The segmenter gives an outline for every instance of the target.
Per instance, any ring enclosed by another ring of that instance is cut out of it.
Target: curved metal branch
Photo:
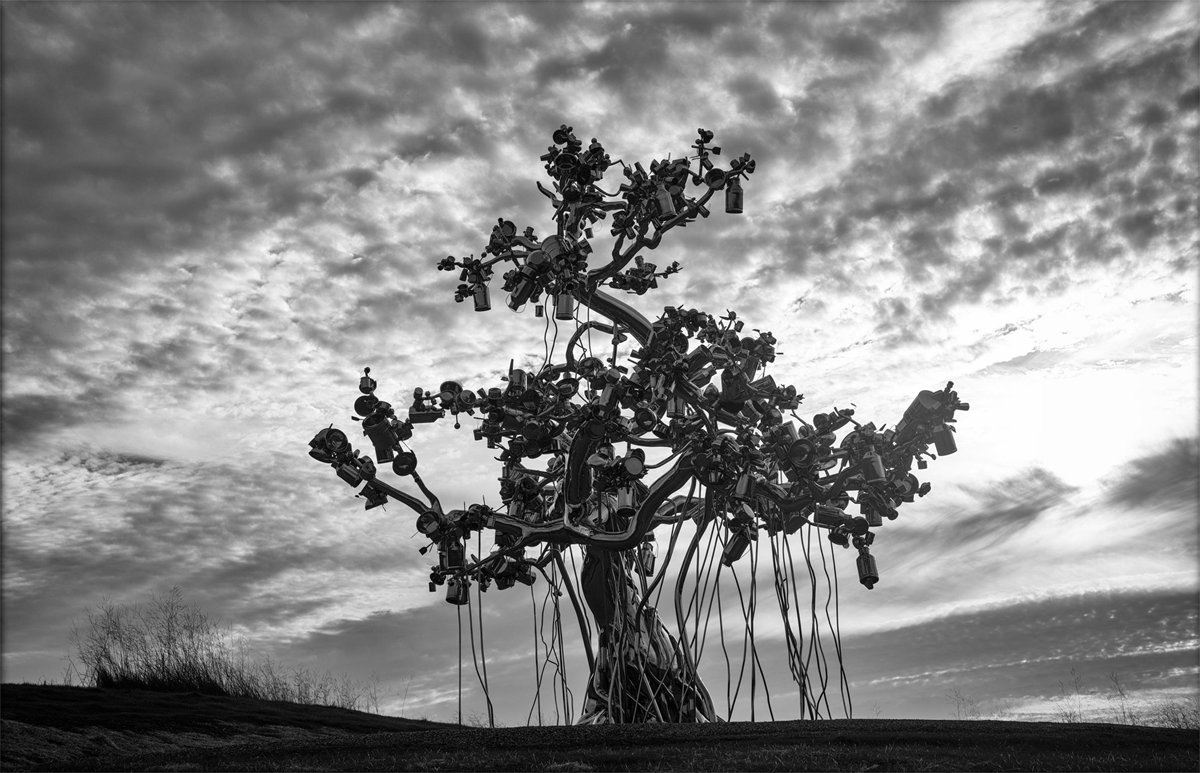
[[[371,480],[369,484],[412,509],[420,515],[432,510],[441,516],[443,514],[440,505],[436,498],[432,499],[433,507],[411,495],[375,478]]]
[[[626,550],[637,546],[654,523],[654,517],[659,506],[673,493],[683,486],[692,476],[691,454],[677,460],[675,465],[652,485],[637,512],[623,531],[611,533],[583,533],[561,521],[547,524],[530,524],[523,520],[499,513],[492,514],[488,525],[508,533],[520,535],[517,546],[525,547],[542,541],[560,543],[578,544],[610,551]]]
[[[439,500],[425,484],[419,475],[414,470],[411,475],[418,486],[428,499],[432,509],[439,514],[444,514]]]
[[[567,363],[567,369],[574,370],[576,366],[576,360],[573,349],[579,342],[582,336],[589,330],[594,329],[606,334],[613,334],[618,330],[617,326],[607,324],[602,322],[590,320],[578,326],[575,332],[569,339],[565,352],[565,356]]]
[[[653,338],[653,330],[650,321],[634,308],[606,292],[597,288],[580,288],[574,290],[573,295],[578,302],[590,308],[594,311],[620,324],[629,331],[642,346],[648,345]]]
[[[592,490],[592,476],[586,461],[599,444],[602,438],[589,436],[582,428],[576,434],[571,443],[566,466],[564,492],[568,507],[579,506],[585,502]]]

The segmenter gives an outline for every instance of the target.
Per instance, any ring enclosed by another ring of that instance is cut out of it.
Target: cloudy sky
[[[973,409],[959,421],[959,453],[930,465],[933,493],[881,528],[875,550],[883,579],[871,592],[856,584],[850,553],[840,562],[842,631],[857,716],[947,717],[952,689],[1013,716],[1043,716],[1073,667],[1098,694],[1114,670],[1140,699],[1197,695],[1197,225],[1200,9],[1190,2],[635,4],[75,3],[3,4],[3,681],[60,677],[72,620],[103,598],[132,603],[173,585],[283,663],[382,678],[385,711],[450,720],[456,714],[457,614],[432,593],[410,513],[398,506],[365,512],[346,486],[306,456],[308,438],[331,421],[347,427],[361,367],[370,364],[386,398],[453,378],[478,387],[497,383],[509,360],[541,361],[543,322],[498,308],[483,316],[452,300],[456,277],[433,269],[438,258],[479,252],[497,216],[547,231],[551,213],[535,187],[551,130],[565,122],[627,162],[682,154],[703,126],[730,155],[750,151],[758,161],[741,217],[720,213],[666,239],[653,258],[685,269],[633,304],[652,317],[666,304],[735,311],[782,342],[774,377],[803,391],[808,413],[854,403],[860,416],[894,423],[917,391],[953,381]],[[523,587],[484,597],[491,687],[502,722],[524,722],[531,699],[533,604]],[[495,498],[497,466],[464,427],[421,425],[415,444],[426,478],[446,503]],[[787,693],[786,663],[768,662],[776,693]],[[482,712],[480,693],[467,678],[464,713]],[[576,695],[586,674],[573,659]]]

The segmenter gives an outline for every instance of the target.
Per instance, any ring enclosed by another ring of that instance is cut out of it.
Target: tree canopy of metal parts
[[[765,372],[776,359],[776,339],[769,331],[749,330],[733,311],[717,317],[693,308],[667,307],[653,322],[613,293],[644,294],[681,269],[677,262],[661,269],[643,257],[670,231],[711,216],[710,202],[721,193],[726,215],[743,212],[743,185],[756,169],[749,153],[718,167],[712,132],[701,129],[688,154],[648,164],[614,162],[597,139],[585,144],[564,124],[541,159],[552,184],[537,186],[553,206],[553,232],[543,236],[500,217],[479,257],[445,258],[436,267],[460,275],[454,299],[490,311],[492,283],[499,282],[513,311],[534,303],[538,316],[570,330],[560,364],[550,344],[541,370],[510,367],[501,385],[474,389],[446,380],[434,391],[416,387],[402,419],[393,404],[379,398],[369,366],[363,370],[354,409],[374,458],[354,450],[346,433],[331,426],[316,433],[308,452],[358,492],[368,510],[394,500],[416,511],[416,527],[439,557],[430,574],[430,591],[444,586],[447,601],[459,606],[461,715],[461,610],[489,588],[529,587],[534,606],[536,694],[528,716],[543,721],[542,678],[551,667],[555,720],[580,722],[713,721],[731,717],[749,673],[750,717],[755,718],[757,688],[767,691],[767,710],[776,715],[755,638],[759,575],[774,586],[791,677],[796,684],[800,718],[831,716],[829,653],[836,655],[843,714],[853,713],[841,651],[835,546],[854,550],[858,580],[869,590],[881,581],[872,548],[878,528],[931,487],[914,476],[933,457],[955,453],[954,412],[968,410],[949,383],[938,391],[921,390],[893,428],[857,420],[850,407],[815,413],[808,421],[796,414],[804,395]],[[501,469],[498,508],[481,503],[448,510],[428,487],[408,446],[417,426],[447,417],[475,419],[474,439],[497,451]],[[590,673],[579,712],[567,681],[559,600],[565,593],[575,611]],[[726,698],[722,712],[699,675],[714,609],[726,668]],[[742,647],[736,687],[723,616],[731,605],[735,587],[742,619],[729,636]],[[607,220],[613,243],[605,260],[592,247],[598,222]],[[668,586],[675,604],[674,632],[668,630],[657,609]],[[420,496],[381,480],[379,464],[415,484]],[[606,172],[619,163],[624,179],[614,194],[600,188]],[[533,586],[539,573],[548,584],[539,619]],[[660,563],[655,530],[662,527],[668,546]],[[635,346],[624,363],[617,358],[620,343]],[[597,354],[588,343],[595,336],[610,339]],[[484,530],[495,536],[489,553],[481,549]],[[477,609],[480,649],[484,645],[482,612]],[[770,550],[770,563],[758,561],[764,541]],[[473,654],[476,622],[468,607]],[[487,689],[485,653],[481,683]]]

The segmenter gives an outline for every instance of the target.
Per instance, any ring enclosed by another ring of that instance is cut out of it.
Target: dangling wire
[[[462,726],[462,664],[463,660],[462,656],[461,627],[462,608],[459,604],[457,608],[458,613],[457,617],[458,621],[458,696],[457,702],[458,708],[458,724]]]
[[[487,669],[482,603],[482,582],[476,584],[477,590],[477,612],[479,620],[479,633],[481,658],[483,665],[483,682],[484,692],[487,703],[490,729],[495,727],[493,705],[491,700]],[[477,552],[482,555],[481,540],[482,534],[480,530],[477,534]]]
[[[732,576],[738,593],[739,603],[743,616],[743,620],[746,625],[742,640],[742,658],[740,666],[738,679],[730,703],[730,710],[731,714],[737,703],[744,677],[749,653],[748,639],[749,633],[748,616],[744,596],[738,576],[736,565],[730,567]],[[753,718],[753,700],[750,707]],[[753,674],[753,665],[751,669]]]
[[[479,683],[484,694],[489,716],[489,726],[494,728],[494,720],[492,704],[488,687],[487,682],[480,670],[479,661],[476,651],[474,629],[474,619],[468,610],[468,619],[472,653],[475,670]],[[481,607],[481,598],[478,603]],[[477,589],[477,596],[480,594]],[[486,671],[486,662],[484,667]]]
[[[758,555],[761,543],[756,539],[753,543],[753,548],[751,552],[750,615],[750,633],[753,662],[762,678],[763,688],[766,696],[768,712],[773,722],[775,718],[770,694],[769,684],[757,652],[755,633],[755,619],[757,607],[757,577]],[[752,669],[752,695],[754,681]]]
[[[803,660],[804,640],[804,624],[801,616],[800,595],[796,580],[795,562],[792,555],[790,543],[786,531],[783,535],[783,542],[788,564],[791,569],[790,578],[792,597],[795,601],[795,613],[798,636],[796,655],[796,666],[800,673],[801,709],[801,719],[803,719],[806,708],[811,718],[817,718],[817,711],[812,699],[808,676],[807,666]],[[803,549],[803,532],[800,538]],[[810,631],[810,636],[816,633]],[[808,560],[805,554],[806,565]]]
[[[720,641],[726,667],[726,687],[727,709],[726,719],[732,721],[733,702],[731,696],[731,688],[732,684],[731,673],[731,665],[728,651],[725,639],[725,635],[723,621],[723,603],[721,599],[721,585],[718,581],[717,588],[717,604]]]
[[[832,710],[828,702],[827,690],[828,682],[828,674],[827,661],[820,632],[820,622],[817,611],[818,601],[817,581],[815,572],[810,559],[809,564],[812,580],[811,608],[812,618],[812,634],[810,638],[810,658],[815,652],[816,656],[815,664],[820,687],[820,691],[817,695],[816,700],[818,712],[823,701],[827,717],[832,718]],[[816,540],[824,571],[825,565],[824,542],[819,536],[814,536],[814,530],[810,527],[808,536],[809,542],[809,548],[805,553],[811,555],[811,543]]]
[[[553,641],[547,642],[545,635],[545,619],[547,610],[550,609],[550,601],[555,591],[556,585],[554,579],[549,575],[545,575],[547,580],[547,592],[542,604],[539,634],[543,647],[544,657],[540,673],[544,675],[545,671],[549,666],[554,665],[556,675],[558,671],[558,665],[554,656]],[[554,700],[555,712],[555,724],[559,723],[561,718],[559,713],[558,694],[555,677],[552,677],[552,686],[551,695]],[[541,682],[544,677],[539,675],[539,691]],[[551,637],[554,633],[553,625],[551,623]]]
[[[595,671],[596,659],[591,646],[592,628],[589,618],[584,612],[575,589],[582,586],[574,555],[574,550],[567,549],[571,562],[571,568],[569,572],[560,552],[554,558],[576,614],[584,644],[585,654],[590,672]]]
[[[780,543],[786,544],[786,531],[771,536],[771,545],[776,595],[785,631],[785,642],[789,668],[793,681],[797,685],[800,704],[800,716],[802,720],[805,713],[805,678],[800,665],[800,650],[789,614],[790,609],[789,582],[794,583],[794,577],[789,553],[785,562],[783,552],[780,548]]]
[[[549,330],[551,323],[551,315],[547,308],[545,328],[543,336],[543,342],[545,354],[543,365],[540,372],[545,370],[551,361],[555,350],[559,329],[557,322],[557,317],[555,316],[553,322],[554,331],[553,338],[549,339]]]
[[[836,629],[831,611],[831,606],[835,595],[834,590],[836,583],[836,573],[833,578],[830,577],[829,562],[834,560],[834,556],[837,549],[831,542],[829,549],[829,558],[822,551],[822,560],[826,581],[826,588],[827,594],[824,606],[824,617],[832,644],[840,666],[841,659],[840,650],[840,642],[836,636]],[[831,667],[826,662],[826,678],[831,679],[833,675]],[[843,689],[839,679],[839,692]],[[830,717],[834,716],[830,706]],[[846,709],[843,704],[843,714]]]
[[[750,707],[751,713],[751,722],[755,722],[756,700],[756,689],[757,685],[755,663],[757,659],[755,644],[754,619],[755,599],[755,578],[753,557],[755,553],[751,550],[750,596],[747,628],[751,651],[750,675],[751,699]]]
[[[834,580],[834,642],[837,654],[839,670],[839,686],[846,718],[853,718],[853,712],[852,701],[849,683],[845,671],[840,630],[840,597],[838,585],[838,577],[836,559],[836,552],[833,552]]]
[[[688,644],[688,637],[686,627],[686,618],[682,609],[682,601],[683,579],[689,571],[691,560],[696,551],[697,546],[713,516],[712,492],[709,490],[705,492],[704,516],[685,554],[679,573],[680,580],[676,585],[674,595],[674,602],[676,617],[676,621],[680,634],[680,644],[679,648],[683,656],[683,666],[690,679],[697,672]]]
[[[532,630],[533,634],[533,655],[535,678],[535,697],[527,717],[527,725],[530,724],[535,707],[537,711],[539,727],[543,725],[543,719],[541,705],[541,692],[542,672],[539,668],[538,647],[538,641],[539,629],[536,598],[535,598],[532,583],[529,587],[533,620]]]
[[[551,356],[551,350],[548,344],[550,320],[550,314],[546,314],[545,319],[543,335],[544,357],[542,369],[543,371],[548,364]]]
[[[563,710],[569,725],[573,713],[572,696],[567,681],[566,664],[561,615],[559,600],[561,593],[556,582],[553,597],[553,624],[554,632],[551,645],[557,638],[558,648],[558,666],[559,682],[562,690]],[[557,577],[557,566],[554,570]]]
[[[586,320],[587,324],[587,356],[592,357],[591,326],[591,305],[587,304],[587,310]]]
[[[685,517],[676,517],[669,541],[667,550],[662,563],[655,575],[654,579],[648,587],[646,595],[639,606],[636,617],[640,617],[648,602],[650,593],[654,592],[656,587],[658,592],[654,602],[655,608],[659,606],[665,586],[662,581],[666,575],[666,570],[670,563]],[[697,486],[695,479],[693,479],[681,510],[680,514],[685,515],[690,511]]]
[[[699,633],[699,639],[695,659],[698,669],[702,658],[705,645],[708,640],[708,631],[712,615],[713,606],[717,598],[717,592],[719,588],[721,571],[724,566],[723,562],[718,559],[714,561],[713,556],[718,543],[717,536],[718,529],[714,529],[709,536],[709,546],[705,561],[709,569],[706,577],[704,591],[701,595],[701,605],[703,605],[705,593],[708,598],[708,605],[705,611],[703,631]],[[696,617],[699,619],[699,609]]]
[[[700,623],[699,617],[702,606],[702,574],[705,568],[711,568],[711,549],[714,530],[706,535],[709,541],[709,547],[702,551],[704,557],[696,563],[695,575],[693,579],[693,586],[684,618],[693,617],[693,631],[691,637],[683,642],[689,648],[692,661],[698,666],[697,654]],[[688,578],[681,576],[679,581],[681,584]]]

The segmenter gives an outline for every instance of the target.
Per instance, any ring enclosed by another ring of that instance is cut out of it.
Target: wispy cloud
[[[1037,699],[1050,704],[1060,693],[1059,682],[1071,683],[1072,668],[1083,676],[1085,692],[1108,693],[1110,673],[1117,672],[1131,693],[1154,695],[1171,686],[1196,691],[1195,652],[1198,645],[1195,591],[1138,593],[1088,592],[952,615],[932,622],[890,630],[886,634],[852,637],[846,641],[846,660],[855,675],[858,706],[865,707],[877,701],[889,716],[953,716],[954,705],[946,699],[954,690],[985,705],[983,710],[1016,709]],[[903,685],[908,704],[894,703],[892,688]],[[1159,674],[1174,673],[1169,685],[1159,680]]]
[[[1184,504],[1193,504],[1200,498],[1197,489],[1200,484],[1200,455],[1198,451],[1197,438],[1178,439],[1170,443],[1159,453],[1132,460],[1124,477],[1113,482],[1110,497],[1113,502],[1133,508],[1151,506],[1160,506],[1177,502]]]

